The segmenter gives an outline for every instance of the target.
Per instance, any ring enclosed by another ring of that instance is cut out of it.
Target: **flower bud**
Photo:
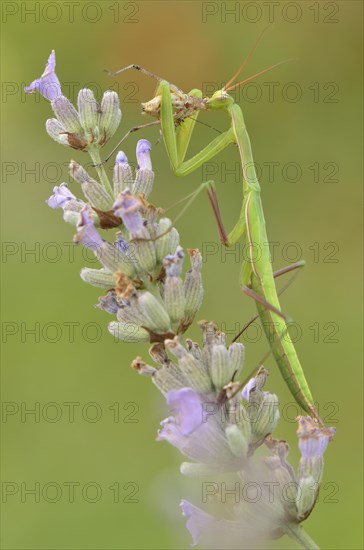
[[[251,415],[252,431],[256,439],[264,438],[274,430],[279,420],[278,399],[276,395],[268,392],[263,392],[263,398],[257,411],[256,414]]]
[[[149,335],[147,331],[133,323],[111,322],[108,326],[109,332],[116,338],[123,341],[128,342],[145,342],[149,341]]]
[[[72,133],[67,131],[64,127],[58,120],[54,119],[48,119],[46,122],[46,130],[49,136],[53,139],[60,144],[82,151],[86,149],[88,144],[83,134]]]
[[[139,195],[137,194],[143,193],[146,198],[148,197],[152,189],[154,180],[154,173],[152,170],[152,166],[150,157],[151,143],[147,140],[143,139],[138,141],[137,145],[136,152],[138,167],[134,184],[132,190],[134,195]]]
[[[171,362],[167,354],[163,343],[154,343],[149,349],[149,354],[151,358],[152,358],[154,362],[161,366],[168,366]]]
[[[58,143],[65,146],[70,146],[67,133],[61,123],[57,119],[53,118],[46,121],[46,130],[49,136]],[[86,147],[86,141],[85,144]]]
[[[188,350],[195,358],[196,359],[202,363],[203,363],[203,359],[202,352],[201,348],[198,343],[194,342],[190,339],[186,338],[186,345]]]
[[[145,327],[145,319],[141,310],[139,303],[139,298],[137,293],[134,289],[134,295],[130,297],[125,304],[120,307],[117,312],[117,318],[119,322],[125,324],[125,325],[134,324],[141,327],[144,325]]]
[[[170,320],[167,312],[163,306],[150,292],[147,291],[140,294],[139,299],[139,303],[145,319],[145,326],[149,329],[156,333],[163,334],[171,331]]]
[[[252,432],[256,440],[264,439],[269,434],[273,431],[279,419],[278,402],[277,396],[268,392],[261,391],[270,372],[261,366],[255,378],[252,378],[244,388],[242,392],[242,397],[249,401],[248,409],[248,413],[252,426]]]
[[[96,287],[104,288],[108,289],[114,287],[115,283],[115,279],[112,273],[105,269],[99,269],[83,268],[80,273],[81,279],[86,282]]]
[[[182,248],[178,247],[175,255],[169,255],[164,259],[163,264],[166,271],[166,275],[164,289],[164,304],[172,322],[174,323],[179,322],[183,318],[185,307],[185,299],[183,283],[181,277],[180,277],[184,255]]]
[[[298,492],[296,500],[297,512],[297,521],[303,521],[308,516],[315,504],[316,499],[318,494],[319,486],[312,476],[308,476],[300,479],[298,488]]]
[[[198,362],[181,344],[177,336],[172,340],[166,340],[164,342],[166,349],[170,350],[178,359],[178,367],[188,384],[190,386],[197,391],[203,393],[207,393],[211,391],[212,387],[211,381],[207,372],[203,364]]]
[[[98,125],[99,127],[99,143],[101,146],[114,135],[119,125],[121,118],[121,111],[119,107],[119,99],[117,94],[113,91],[106,91],[103,96],[101,103],[101,112]]]
[[[203,340],[204,352],[206,347],[210,348],[212,345],[216,343],[216,334],[218,330],[216,323],[203,320],[198,322],[198,324],[202,330]]]
[[[280,503],[288,516],[291,520],[295,520],[297,516],[297,509],[296,502],[299,491],[298,485],[292,467],[286,460],[288,453],[288,445],[283,441],[271,440],[270,446],[273,448],[274,453],[272,456],[265,458],[265,462],[271,471],[272,471],[273,479],[279,483],[279,490],[278,494]]]
[[[155,244],[156,258],[159,263],[162,263],[165,257],[170,254],[174,254],[179,243],[179,238],[178,233],[175,228],[172,228],[172,223],[170,219],[166,218],[161,218],[158,223],[157,234],[157,238],[154,242]]]
[[[185,387],[186,382],[180,374],[172,363],[168,360],[162,368],[156,369],[147,365],[139,356],[132,362],[131,367],[136,370],[141,374],[147,376],[152,376],[152,381],[165,396],[173,389]],[[161,345],[159,344],[154,344],[151,349]]]
[[[71,177],[76,181],[81,184],[82,190],[84,194],[92,206],[103,211],[111,210],[113,202],[112,198],[103,186],[96,181],[85,171],[83,167],[73,160],[71,160],[69,167]]]
[[[94,96],[93,92],[89,89],[80,89],[78,96],[78,104],[79,120],[81,124],[88,143],[94,143],[98,137],[98,117],[99,119],[98,105]]]
[[[185,313],[186,323],[191,323],[201,305],[203,296],[203,289],[201,273],[202,256],[197,249],[189,249],[188,251],[190,258],[192,269],[186,272],[184,287],[185,295]]]
[[[132,188],[133,182],[133,178],[132,171],[127,158],[123,151],[119,151],[116,158],[113,175],[114,191],[114,198],[117,199],[118,195],[127,189]]]
[[[235,342],[230,345],[228,349],[230,368],[231,378],[234,377],[234,379],[239,379],[241,374],[244,362],[245,354],[245,349],[243,344]]]
[[[83,134],[79,116],[76,110],[70,101],[64,96],[60,96],[52,102],[52,108],[58,120],[65,130],[70,133],[79,134]]]
[[[231,379],[231,375],[229,367],[228,356],[228,352],[225,346],[221,345],[213,345],[211,351],[210,363],[209,365],[211,377],[216,390],[221,390]]]
[[[135,250],[135,256],[137,260],[137,263],[140,270],[149,273],[154,273],[157,263],[154,243],[151,239],[150,234],[147,228],[143,227],[139,232],[138,239],[134,242]]]
[[[148,365],[143,361],[141,357],[138,357],[133,360],[131,364],[131,368],[135,370],[140,374],[146,376],[154,376],[157,371],[158,370],[153,367],[149,365]]]

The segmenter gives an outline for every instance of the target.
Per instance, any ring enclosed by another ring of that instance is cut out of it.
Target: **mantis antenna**
[[[281,61],[257,73],[252,76],[237,83],[233,85],[234,82],[241,73],[256,50],[264,35],[268,27],[266,27],[259,36],[255,43],[251,49],[247,56],[238,70],[225,86],[221,89],[227,92],[232,90],[248,82],[253,80],[257,77],[270,71],[279,66],[284,64],[295,60],[294,58]]]

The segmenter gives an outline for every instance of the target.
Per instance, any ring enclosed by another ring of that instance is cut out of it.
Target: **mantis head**
[[[225,109],[234,103],[234,99],[223,89],[215,92],[211,97],[206,99],[205,101],[207,108],[214,109],[214,110],[221,109]]]

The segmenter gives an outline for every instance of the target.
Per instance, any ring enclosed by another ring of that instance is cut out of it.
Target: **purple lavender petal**
[[[138,234],[142,230],[143,226],[143,220],[139,212],[140,205],[140,201],[135,197],[127,190],[123,191],[125,192],[120,193],[113,206],[113,208],[115,215],[121,218],[124,224],[128,231],[132,234]]]
[[[128,164],[128,160],[127,157],[123,151],[119,151],[116,157],[115,164]]]
[[[184,257],[184,253],[182,247],[178,246],[175,255],[168,255],[163,259],[163,264],[166,270],[167,276],[174,277],[179,277],[181,274]]]
[[[95,227],[89,211],[86,207],[80,213],[80,220],[77,227],[78,232],[75,238],[76,242],[83,244],[86,248],[90,248],[95,251],[103,245],[103,241]]]
[[[254,389],[256,385],[255,382],[255,378],[251,378],[247,384],[244,387],[241,394],[243,398],[247,401],[249,401],[249,397],[250,391]]]
[[[116,299],[116,295],[115,291],[110,291],[104,296],[99,297],[99,303],[95,306],[97,307],[104,310],[108,312],[108,313],[115,314],[118,312],[119,306]]]
[[[71,199],[77,199],[69,189],[65,183],[60,186],[55,186],[53,189],[53,195],[48,199],[47,204],[53,209],[61,207],[63,208],[66,203]]]
[[[157,436],[158,441],[165,440],[173,446],[180,450],[180,452],[194,461],[210,465],[220,471],[235,471],[241,468],[241,462],[232,454],[227,441],[225,432],[218,419],[211,413],[205,420],[203,417],[204,407],[202,399],[192,388],[183,388],[176,390],[171,390],[167,395],[167,404],[174,409],[174,415],[167,418],[161,422],[161,428]]]
[[[24,91],[30,93],[37,91],[43,95],[48,101],[53,101],[57,98],[62,95],[61,90],[61,86],[55,71],[56,62],[55,57],[55,53],[53,49],[47,61],[47,64],[45,70],[40,78],[35,80],[28,86],[24,88]]]
[[[307,458],[322,457],[332,437],[336,432],[335,428],[319,428],[315,421],[310,417],[299,416],[298,418],[299,426],[297,432],[299,439],[299,448],[303,458]]]
[[[128,243],[122,236],[121,232],[118,232],[116,235],[117,239],[114,244],[114,245],[118,252],[125,254],[129,251],[130,248]]]
[[[167,395],[167,404],[176,412],[176,418],[181,434],[185,436],[192,432],[202,424],[202,405],[201,400],[197,393],[190,388],[184,388],[177,390],[171,390]]]
[[[173,417],[168,417],[160,423],[162,429],[158,431],[158,438],[157,436],[158,441],[166,440],[172,445],[177,448],[181,450],[183,449],[186,443],[186,437],[181,434],[179,427]]]
[[[138,166],[138,169],[142,170],[146,169],[152,171],[152,166],[150,156],[151,144],[147,139],[142,139],[138,141],[136,149],[136,154]]]
[[[199,508],[193,505],[187,500],[182,500],[180,504],[183,516],[188,517],[186,524],[186,526],[190,533],[192,537],[193,541],[192,546],[196,546],[200,542],[201,536],[205,530],[208,532],[213,528],[217,526],[217,522],[215,518],[209,514],[205,512]]]

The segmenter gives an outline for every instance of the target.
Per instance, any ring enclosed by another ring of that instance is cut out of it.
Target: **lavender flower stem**
[[[320,550],[319,547],[313,540],[306,532],[300,524],[292,522],[288,523],[288,522],[283,525],[283,528],[286,534],[287,535],[298,543],[303,549],[308,550]]]
[[[100,151],[98,147],[89,147],[88,151],[95,167],[99,178],[105,189],[109,192],[112,197],[113,195],[113,191],[109,179],[107,175],[103,164],[101,160]]]

